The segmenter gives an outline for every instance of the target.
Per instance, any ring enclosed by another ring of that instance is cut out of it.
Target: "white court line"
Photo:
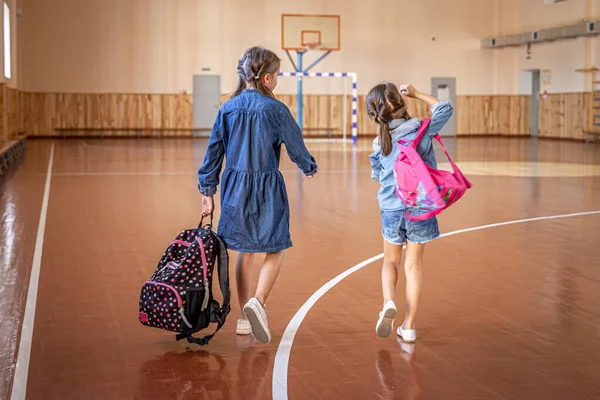
[[[318,138],[308,138],[303,140],[306,143],[333,143],[348,144],[352,144],[354,140],[350,139],[338,139]]]
[[[130,172],[124,171],[115,171],[113,172],[73,172],[53,173],[53,177],[68,177],[70,176],[75,177],[98,176],[188,176],[186,175],[197,176],[197,173],[192,171],[175,171],[171,172],[151,171]],[[337,173],[341,173],[352,172],[348,170],[320,170],[318,174]],[[300,170],[280,170],[281,173],[290,173],[297,172]],[[366,172],[371,170],[355,170],[358,172]]]
[[[303,305],[294,316],[286,328],[278,347],[274,362],[272,384],[273,399],[278,400],[287,400],[288,385],[287,385],[289,361],[292,346],[295,337],[301,324],[309,311],[316,302],[333,287],[348,276],[373,262],[383,258],[383,254],[379,254],[341,273],[326,283],[315,292]],[[600,214],[600,210],[595,211],[549,216],[516,220],[497,223],[453,231],[441,235],[440,238],[480,230],[535,221],[548,220],[582,216]]]
[[[40,217],[37,234],[26,304],[23,320],[17,360],[10,400],[25,400],[26,396],[28,373],[31,352],[34,323],[41,263],[45,229],[48,207],[51,180],[54,154],[54,142],[51,147],[48,167]]]
[[[59,176],[119,176],[160,176],[164,175],[166,176],[189,175],[193,176],[197,175],[194,171],[181,172],[169,172],[153,171],[131,172],[121,171],[123,172],[75,172],[55,173],[52,175],[56,177]]]

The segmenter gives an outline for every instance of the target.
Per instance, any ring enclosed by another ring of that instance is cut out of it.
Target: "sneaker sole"
[[[411,340],[409,339],[405,339],[398,331],[397,334],[403,341],[403,342],[408,343],[412,343],[416,342],[416,338]]]
[[[260,312],[257,307],[253,304],[247,304],[244,308],[244,312],[250,322],[252,335],[261,343],[269,343],[271,339],[271,335],[265,323],[260,315]]]
[[[396,316],[397,310],[391,308],[386,310],[384,314],[380,318],[377,325],[376,332],[378,336],[384,338],[389,337],[393,329],[393,322]]]
[[[236,330],[236,334],[242,336],[250,335],[251,333],[251,329],[246,329],[248,330]]]

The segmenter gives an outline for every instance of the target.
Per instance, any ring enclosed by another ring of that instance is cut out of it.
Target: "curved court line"
[[[287,380],[290,354],[294,339],[300,326],[308,312],[317,301],[334,286],[348,276],[373,262],[383,258],[383,253],[360,263],[336,276],[321,287],[307,300],[294,316],[286,328],[278,347],[274,362],[272,385],[272,398],[278,400],[288,400],[287,392],[288,390]],[[589,215],[600,214],[600,210],[593,211],[523,219],[503,222],[485,225],[453,231],[441,235],[440,238],[446,237],[469,232],[516,224],[546,220],[559,219]]]

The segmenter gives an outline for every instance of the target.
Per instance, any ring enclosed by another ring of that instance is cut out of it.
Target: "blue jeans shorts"
[[[437,239],[440,235],[437,219],[435,216],[428,220],[418,221],[412,221],[404,218],[405,210],[400,211],[381,211],[382,219],[382,234],[385,240],[393,244],[398,245],[405,244],[406,241],[414,243],[425,243]]]

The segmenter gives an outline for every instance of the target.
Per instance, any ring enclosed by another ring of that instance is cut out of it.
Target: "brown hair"
[[[281,61],[275,53],[262,47],[251,47],[245,51],[238,62],[237,71],[239,79],[235,92],[231,96],[232,98],[240,94],[244,89],[253,88],[265,96],[275,97],[272,92],[264,83],[262,79],[266,74],[276,74],[279,70]]]
[[[366,101],[367,112],[370,118],[374,120],[380,126],[379,135],[379,140],[381,147],[382,153],[385,157],[390,154],[392,150],[392,142],[388,124],[391,121],[395,118],[403,118],[407,120],[411,118],[407,110],[407,106],[396,85],[392,83],[389,82],[377,85],[369,91]]]

